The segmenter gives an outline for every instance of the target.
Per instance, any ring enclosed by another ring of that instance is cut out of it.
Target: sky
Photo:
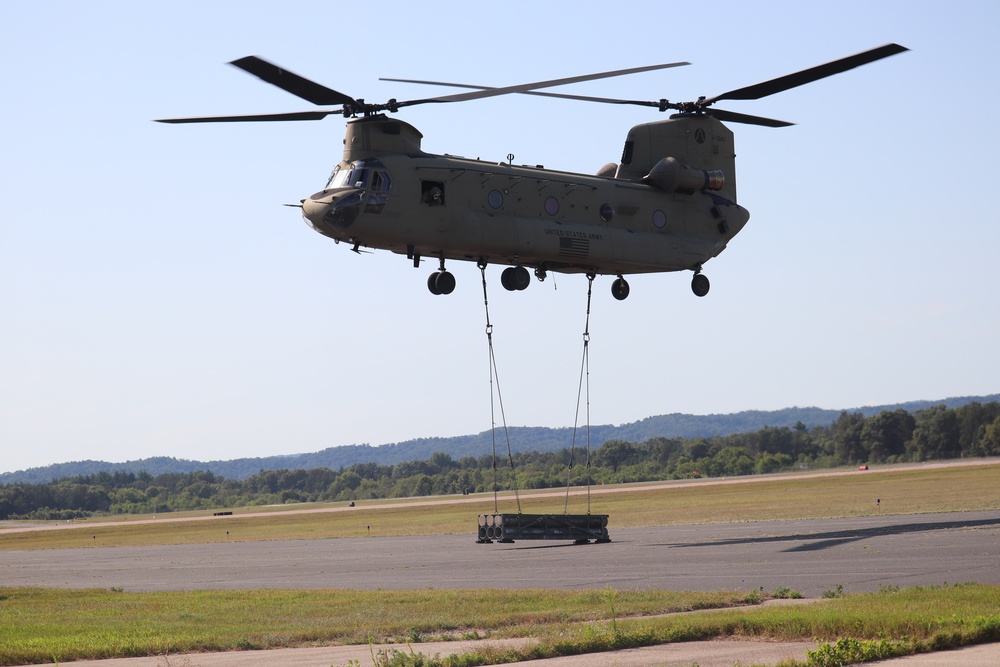
[[[1000,104],[997,2],[635,2],[619,6],[602,2],[410,3],[240,2],[37,2],[0,5],[0,53],[4,61],[0,164],[0,473],[84,459],[123,461],[163,455],[205,461],[319,451],[327,447],[479,433],[491,428],[491,383],[482,284],[475,264],[451,262],[458,288],[448,297],[430,295],[425,278],[434,267],[383,251],[358,255],[309,229],[292,204],[319,190],[341,156],[344,118],[334,115],[320,122],[165,125],[150,121],[164,117],[305,111],[312,106],[225,63],[256,54],[311,79],[366,101],[420,98],[454,91],[378,81],[380,76],[500,86],[666,62],[691,61],[691,66],[578,84],[557,92],[608,97],[693,101],[896,41],[912,51],[759,101],[726,102],[726,109],[796,122],[782,129],[735,125],[739,199],[752,218],[723,254],[704,265],[713,290],[702,300],[691,294],[689,272],[633,276],[628,300],[614,301],[608,276],[596,279],[589,325],[589,413],[593,424],[622,424],[665,413],[709,414],[808,406],[832,409],[1000,393],[999,216],[993,199],[1000,143],[992,118]],[[494,159],[589,174],[618,158],[629,127],[664,118],[655,110],[513,95],[454,104],[409,107],[398,115],[422,131],[424,151]],[[570,426],[577,420],[587,279],[558,274],[513,294],[499,287],[499,267],[488,267],[489,309],[504,417],[510,426]]]

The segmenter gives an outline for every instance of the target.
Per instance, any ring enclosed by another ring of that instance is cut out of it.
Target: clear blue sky
[[[728,102],[725,108],[797,122],[786,129],[735,126],[741,201],[752,221],[721,256],[706,265],[713,292],[702,300],[690,294],[688,273],[633,277],[628,301],[612,300],[609,277],[597,280],[591,319],[591,416],[593,423],[624,423],[671,411],[703,414],[803,406],[835,408],[1000,392],[999,226],[994,193],[1000,170],[998,9],[995,2],[654,2],[356,3],[302,2],[39,2],[4,3],[0,13],[0,54],[5,64],[0,112],[0,472],[86,458],[121,461],[159,455],[205,460],[309,452],[332,446],[475,433],[490,428],[488,357],[478,268],[452,262],[459,288],[449,297],[433,297],[424,286],[429,264],[415,271],[406,259],[383,251],[359,256],[308,229],[295,209],[283,208],[320,189],[341,152],[343,118],[304,123],[167,126],[151,118],[307,110],[311,106],[224,63],[256,54],[353,96],[373,100],[427,96],[439,90],[377,81],[379,77],[438,79],[497,86],[679,60],[694,66],[578,85],[565,92],[614,97],[686,100],[716,94],[895,41],[913,51],[758,102]],[[412,107],[400,116],[423,131],[425,151],[531,164],[588,173],[618,158],[629,127],[663,117],[651,110],[512,96],[458,104]],[[507,418],[510,425],[563,426],[573,424],[583,331],[586,280],[561,275],[516,294],[503,291],[494,266],[490,314]]]

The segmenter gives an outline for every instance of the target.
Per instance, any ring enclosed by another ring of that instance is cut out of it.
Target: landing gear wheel
[[[454,291],[456,284],[456,280],[450,272],[446,271],[442,271],[438,273],[436,280],[436,286],[440,293],[446,295],[451,293]]]
[[[502,271],[501,276],[501,283],[504,288],[509,291],[514,291],[515,289],[513,286],[511,281],[513,269],[512,267],[508,267]]]
[[[525,290],[530,285],[531,277],[527,269],[523,267],[515,267],[513,275],[513,283],[516,290],[521,291]]]
[[[527,288],[530,284],[530,275],[527,269],[520,267],[509,267],[504,270],[501,275],[501,283],[503,287],[509,291],[521,291]]]
[[[620,301],[624,300],[629,296],[630,290],[629,284],[627,282],[623,277],[619,276],[612,284],[611,291],[614,298]]]
[[[694,294],[699,297],[703,297],[707,295],[710,289],[710,283],[707,277],[702,274],[695,274],[691,283],[691,288]]]
[[[456,281],[453,275],[447,271],[439,271],[431,274],[428,278],[427,285],[430,292],[435,295],[446,295],[453,292],[456,285]]]

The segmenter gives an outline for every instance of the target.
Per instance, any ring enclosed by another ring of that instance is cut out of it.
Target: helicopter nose
[[[302,202],[302,208],[303,216],[313,227],[317,227],[321,222],[323,218],[329,210],[331,197],[320,197],[324,193],[319,193],[310,197]]]
[[[357,189],[351,188],[346,190],[334,191],[323,191],[313,195],[303,202],[303,215],[314,229],[326,235],[336,237],[354,223],[361,211],[364,193]]]

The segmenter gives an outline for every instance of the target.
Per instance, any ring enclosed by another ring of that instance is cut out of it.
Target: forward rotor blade
[[[257,56],[248,56],[229,63],[249,73],[290,93],[317,105],[324,106],[340,105],[359,106],[357,101],[346,95],[288,71]]]
[[[659,103],[639,100],[625,100],[619,99],[556,93],[535,91],[520,91],[520,94],[554,98],[575,100],[614,104],[622,104],[657,107]],[[495,88],[486,86],[443,82],[389,78],[379,78],[383,81],[409,83],[425,85],[434,85],[479,90],[494,90]]]
[[[790,122],[752,115],[743,114],[714,108],[709,108],[704,110],[706,114],[711,116],[721,121],[731,122],[777,128],[790,126],[795,124]]]
[[[720,100],[754,100],[768,96],[824,78],[909,50],[905,47],[893,43],[798,72],[742,88],[736,89],[700,102],[706,106]]]
[[[550,80],[497,88],[470,87],[476,89],[471,92],[397,103],[399,107],[425,103],[457,102],[516,93],[526,93],[538,89],[558,86],[649,71],[689,65],[688,61],[647,66],[565,78]]]
[[[332,110],[330,111],[315,111],[267,114],[227,116],[193,117],[183,118],[157,119],[156,122],[175,124],[196,123],[235,122],[270,121],[301,121],[320,120],[331,114],[341,113],[341,110]]]

